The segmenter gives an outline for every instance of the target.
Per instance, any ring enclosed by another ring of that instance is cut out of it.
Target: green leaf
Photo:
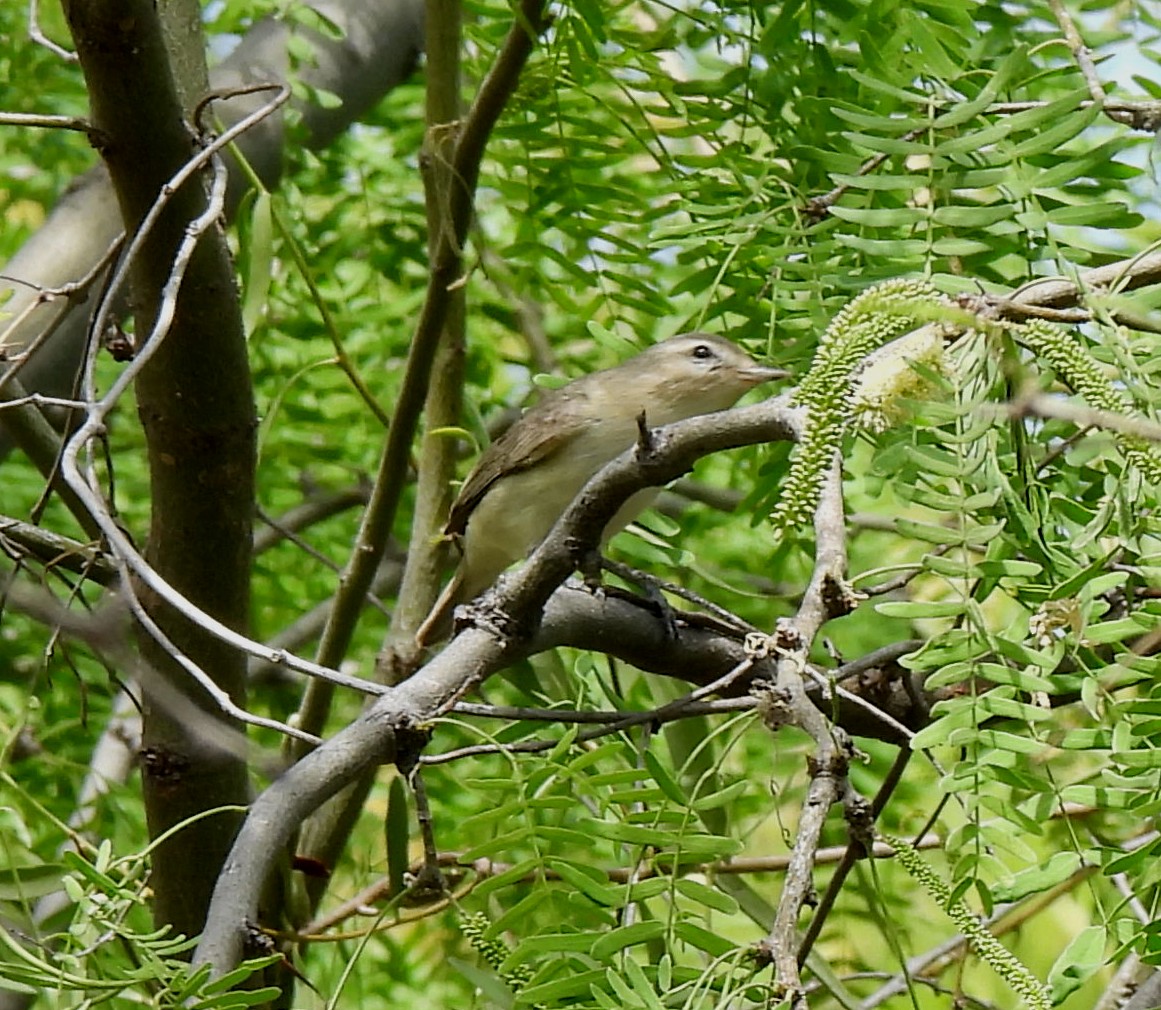
[[[1132,228],[1138,226],[1143,220],[1141,215],[1129,212],[1125,205],[1117,202],[1099,202],[1053,208],[1047,212],[1046,218],[1049,224],[1060,226],[1077,227]]]
[[[1127,790],[1087,784],[1077,784],[1066,786],[1060,790],[1060,802],[1065,803],[1075,803],[1080,805],[1106,808],[1110,810],[1128,809],[1136,794]]]
[[[1155,862],[1161,848],[1161,843],[1155,840],[1136,849],[1108,860],[1103,867],[1103,873],[1107,876],[1114,876],[1118,874],[1135,872]]]
[[[1052,712],[1038,706],[1003,697],[996,692],[988,692],[980,697],[979,706],[982,712],[1001,718],[1008,718],[1031,722],[1043,722],[1052,718]]]
[[[1055,1007],[1084,985],[1104,965],[1107,934],[1104,926],[1094,925],[1081,930],[1060,954],[1050,971],[1048,977],[1051,1004]]]
[[[977,573],[976,566],[963,559],[934,554],[925,554],[921,561],[921,565],[924,570],[949,579],[963,579],[974,578]]]
[[[675,884],[677,891],[698,904],[718,911],[728,915],[734,915],[738,913],[740,907],[735,899],[715,888],[688,878],[679,878]]]
[[[856,107],[835,104],[832,108],[836,117],[862,129],[876,131],[882,134],[900,135],[928,126],[927,120],[915,117],[893,117],[887,120],[882,116],[869,113]],[[834,172],[831,177],[838,183],[857,187],[865,183],[870,188],[893,188],[881,184],[881,177],[844,175]],[[909,188],[914,186],[916,179],[912,178]]]
[[[225,993],[238,986],[257,972],[282,961],[282,955],[276,954],[247,961],[238,967],[211,980],[205,981],[200,990],[203,995],[212,995],[220,993]],[[272,991],[275,995],[278,991],[267,989],[265,999],[270,999]],[[205,973],[208,980],[209,971]]]
[[[986,127],[937,143],[935,154],[939,157],[945,157],[972,152],[978,152],[998,143],[1009,135],[1017,126],[1012,122],[1012,118],[1002,118]]]
[[[967,728],[954,731],[948,738],[948,743],[952,745],[963,745],[975,742],[984,747],[998,748],[1016,753],[1032,755],[1041,753],[1044,749],[1044,745],[1035,740],[1009,732],[976,728]]]
[[[693,809],[700,813],[720,808],[728,805],[747,793],[750,788],[750,783],[745,780],[739,780],[717,791],[698,798],[693,804]]]
[[[527,923],[532,921],[541,908],[553,901],[552,893],[546,888],[529,889],[517,902],[506,908],[504,912],[491,923],[489,930],[492,935],[501,935],[504,931],[523,929]]]
[[[993,243],[960,237],[944,236],[937,239],[932,246],[932,251],[936,256],[953,257],[966,257],[993,252]]]
[[[660,761],[652,750],[646,750],[644,754],[644,761],[647,769],[664,794],[673,802],[683,809],[689,805],[689,798],[686,792]]]
[[[1079,134],[1104,113],[1098,103],[1092,103],[1086,108],[1077,109],[1067,113],[1055,124],[1037,132],[1030,138],[1016,145],[1005,153],[1014,160],[1032,157],[1042,153],[1058,151],[1066,142]]]
[[[976,526],[970,527],[963,531],[962,541],[965,545],[975,547],[985,547],[999,536],[1003,531],[1005,525],[1004,521],[995,523],[980,524]]]
[[[242,317],[246,335],[253,335],[262,319],[269,294],[272,277],[273,249],[273,218],[270,194],[265,190],[259,190],[253,202],[249,219],[248,241],[246,249],[246,273],[243,285]]]
[[[1003,664],[986,661],[980,661],[974,668],[975,675],[982,677],[997,685],[1007,685],[1016,687],[1030,694],[1036,693],[1058,694],[1062,688],[1052,679],[1043,676],[1030,667],[1019,669]]]
[[[842,233],[839,237],[844,244],[862,253],[875,256],[896,257],[907,259],[919,258],[924,255],[927,249],[926,240],[915,239],[869,238],[849,233]]]
[[[914,226],[926,219],[927,214],[918,208],[910,207],[878,208],[858,208],[837,204],[831,208],[832,215],[841,220],[848,221],[867,227],[901,227],[906,228]]]
[[[1059,665],[1061,654],[1056,647],[1034,649],[1007,637],[993,637],[990,643],[993,648],[1004,656],[1019,664],[1030,664],[1038,667],[1043,670],[1051,672]]]
[[[1116,620],[1087,625],[1084,630],[1084,639],[1091,644],[1103,644],[1122,641],[1127,638],[1138,636],[1156,626],[1158,622],[1154,615],[1137,614],[1132,616]]]
[[[569,932],[567,933],[540,933],[520,940],[514,955],[518,955],[521,962],[531,960],[533,956],[551,953],[589,953],[595,940],[594,934],[582,932]]]
[[[495,891],[500,891],[510,887],[538,870],[542,865],[540,859],[530,858],[517,862],[506,869],[480,882],[472,893],[481,898]]]
[[[1081,587],[1077,595],[1084,600],[1092,600],[1126,584],[1129,578],[1129,573],[1124,571],[1111,572],[1095,576]]]
[[[1013,208],[1007,203],[1002,203],[992,206],[974,206],[958,205],[937,207],[932,214],[936,223],[947,227],[969,229],[984,228],[999,221],[1011,219],[1014,214]]]
[[[1010,577],[1014,578],[1029,579],[1039,575],[1043,570],[1043,566],[1036,562],[1014,559],[1004,559],[1000,560],[986,560],[977,563],[976,567],[981,574],[997,578]]]
[[[895,518],[895,526],[901,535],[927,542],[939,544],[954,542],[958,539],[954,531],[946,527],[900,518]]]
[[[557,873],[565,882],[597,904],[608,907],[619,907],[623,897],[623,891],[621,887],[609,884],[607,874],[595,868],[578,864],[560,859],[549,859],[546,864]]]
[[[61,857],[68,869],[80,874],[99,890],[108,895],[116,895],[121,889],[121,885],[114,880],[95,865],[73,850],[66,850]],[[108,839],[105,839],[97,855],[98,864],[103,863],[108,864]]]
[[[646,976],[643,968],[636,960],[629,958],[624,960],[623,965],[624,974],[631,983],[633,993],[647,1010],[666,1010],[665,1006],[659,998],[653,985]]]
[[[1055,744],[1063,749],[1070,749],[1090,751],[1105,750],[1111,746],[1111,734],[1109,730],[1102,728],[1080,728],[1070,730]]]
[[[44,990],[49,984],[47,979],[43,979],[38,976],[29,980],[35,984],[28,984],[15,978],[16,974],[24,975],[23,970],[17,966],[5,966],[4,971],[8,977],[0,973],[0,991],[6,991],[26,995],[34,996],[42,995]]]
[[[1077,852],[1055,852],[1041,865],[1036,865],[1017,872],[1009,881],[998,883],[993,886],[993,895],[997,900],[1006,902],[1017,901],[1030,895],[1045,892],[1067,880],[1085,865],[1085,861]]]
[[[879,92],[907,104],[912,104],[924,109],[930,104],[930,97],[920,92],[908,91],[898,87],[889,82],[857,69],[851,69],[849,73],[851,78],[858,83],[874,91]]]
[[[875,611],[885,616],[913,620],[918,619],[955,617],[964,613],[966,601],[960,600],[949,601],[885,601],[875,605]]]
[[[677,849],[687,858],[722,858],[739,852],[742,844],[733,838],[697,833],[679,833],[666,830],[621,823],[586,819],[585,826],[593,835],[628,844],[653,847],[659,850]]]
[[[61,889],[64,869],[59,863],[43,863],[33,866],[4,868],[0,870],[0,901],[17,902],[36,899]]]
[[[954,79],[961,71],[957,61],[950,56],[934,29],[936,24],[923,17],[914,17],[906,20],[906,25],[912,40],[922,55],[925,66],[938,76],[947,79]]]
[[[941,717],[918,732],[910,741],[910,745],[913,750],[923,750],[948,743],[953,734],[975,726],[977,716],[973,706],[961,706],[954,711]]]
[[[912,175],[866,175],[860,176],[841,173],[831,173],[831,179],[837,185],[842,185],[852,189],[880,192],[885,191],[904,191],[909,193],[917,188],[921,183],[920,179]],[[881,118],[870,116],[859,117],[867,120],[867,126],[884,125]],[[848,113],[840,112],[845,118]]]
[[[696,948],[709,954],[713,957],[724,957],[736,949],[736,945],[718,934],[709,931],[691,922],[682,920],[678,922],[675,928],[675,933],[678,938]]]
[[[650,920],[614,929],[600,937],[592,946],[590,952],[592,957],[600,961],[607,961],[616,953],[628,947],[638,945],[662,938],[666,931],[666,926],[663,922]]]
[[[1127,750],[1119,749],[1112,752],[1111,759],[1115,764],[1123,768],[1141,770],[1151,770],[1161,768],[1161,749],[1147,748],[1148,749]]]
[[[589,995],[591,987],[603,984],[606,976],[605,969],[595,969],[587,971],[578,971],[542,984],[530,985],[521,990],[520,997],[521,1005],[534,1006],[541,1004],[551,1005],[570,1002]]]

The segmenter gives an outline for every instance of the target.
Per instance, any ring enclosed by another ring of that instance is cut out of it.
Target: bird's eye
[[[693,356],[698,359],[707,359],[714,356],[713,349],[707,344],[702,343],[695,346],[692,351]]]

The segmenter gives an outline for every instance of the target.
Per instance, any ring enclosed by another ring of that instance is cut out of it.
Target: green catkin
[[[861,417],[890,418],[890,404],[877,404],[869,411],[854,403],[857,371],[868,355],[891,340],[928,324],[942,324],[957,331],[1006,332],[1033,352],[1094,408],[1123,415],[1132,415],[1132,402],[1105,377],[1097,363],[1065,329],[1039,319],[1020,323],[983,319],[939,293],[929,282],[919,279],[893,279],[865,290],[838,312],[820,339],[814,362],[795,393],[794,402],[806,408],[806,420],[771,517],[776,538],[792,527],[810,523],[827,471],[840,448],[847,425]],[[1149,481],[1161,484],[1161,460],[1145,437],[1116,432],[1116,443],[1128,461]]]
[[[1031,1010],[1051,1010],[1049,991],[980,921],[961,901],[949,901],[951,896],[948,887],[922,858],[914,847],[902,839],[885,835],[881,838],[895,849],[895,857],[911,877],[933,898],[938,901],[954,924],[968,941],[974,952],[1000,976]]]
[[[853,412],[852,395],[855,368],[874,349],[925,322],[943,322],[956,312],[955,307],[924,280],[894,279],[863,291],[836,315],[821,338],[813,365],[795,393],[795,402],[806,407],[808,417],[771,519],[777,532],[808,522],[818,501],[825,474],[841,444],[842,435]]]
[[[1060,378],[1094,408],[1111,413],[1132,415],[1133,409],[1128,397],[1119,391],[1104,375],[1097,364],[1065,329],[1042,320],[1033,320],[1012,329],[1014,337],[1023,343],[1056,372]],[[1161,483],[1161,461],[1146,438],[1124,433],[1114,433],[1115,440],[1128,461],[1152,483]]]
[[[461,917],[461,931],[471,946],[488,966],[516,993],[527,985],[532,976],[531,967],[524,965],[508,971],[503,971],[503,965],[510,952],[505,944],[500,940],[487,938],[486,933],[491,924],[483,913],[475,913]]]

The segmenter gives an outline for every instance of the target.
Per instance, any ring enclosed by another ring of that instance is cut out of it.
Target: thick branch
[[[451,505],[451,487],[455,466],[455,440],[430,433],[460,424],[464,374],[466,293],[462,284],[442,295],[449,302],[424,408],[424,435],[418,457],[415,506],[405,571],[379,672],[389,684],[409,674],[416,664],[413,653],[415,632],[435,602],[447,552],[439,537]],[[443,236],[457,225],[451,207],[465,183],[454,173],[460,113],[460,87],[461,13],[459,0],[428,0],[427,33],[426,132],[421,160],[428,232],[428,252],[434,262],[445,253]]]
[[[293,766],[259,798],[245,823],[217,885],[196,961],[210,963],[217,974],[231,969],[242,955],[247,925],[255,920],[261,889],[278,855],[303,813],[328,800],[376,761],[393,759],[397,735],[439,716],[491,673],[511,663],[529,643],[523,638],[499,633],[490,625],[465,629],[440,654],[407,681],[381,695],[368,712]],[[573,568],[576,557],[596,548],[603,528],[623,501],[639,489],[668,481],[688,470],[699,457],[724,449],[794,437],[801,416],[781,398],[756,405],[691,419],[657,430],[647,459],[632,449],[604,468],[593,478],[523,569],[491,593],[491,607],[506,626],[534,626],[545,599]]]

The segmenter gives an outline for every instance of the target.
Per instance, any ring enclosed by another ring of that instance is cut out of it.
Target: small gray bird
[[[457,571],[415,636],[421,647],[450,633],[453,608],[480,595],[510,565],[525,558],[542,540],[588,481],[599,469],[636,443],[638,415],[644,410],[649,426],[658,426],[731,407],[748,389],[790,373],[759,365],[733,343],[717,335],[696,332],[678,335],[653,346],[617,366],[583,376],[545,395],[483,453],[454,502],[444,531],[459,545],[463,555]],[[606,527],[603,542],[621,529],[649,505],[660,489],[650,487],[630,497]]]

